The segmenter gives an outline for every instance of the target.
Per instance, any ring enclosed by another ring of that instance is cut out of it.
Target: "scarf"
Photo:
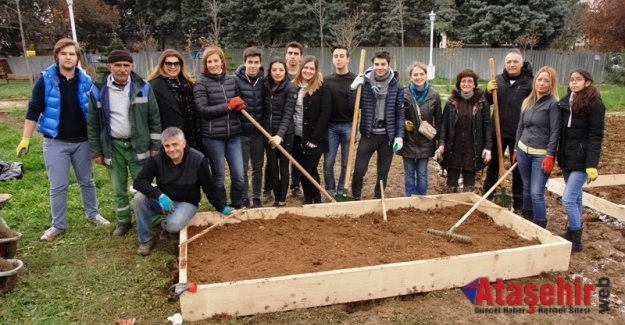
[[[414,83],[410,82],[409,85],[409,89],[411,94],[415,99],[418,105],[421,106],[429,90],[430,86],[429,82],[426,81],[424,85],[422,90],[419,90]]]
[[[470,99],[474,95],[474,91],[469,91],[471,92],[466,93],[462,91],[460,91],[460,96],[466,100]]]
[[[374,94],[376,99],[375,110],[375,118],[372,132],[378,135],[380,131],[386,132],[385,121],[385,111],[386,99],[388,92],[389,85],[392,79],[393,73],[392,69],[389,69],[385,75],[380,77],[375,76],[375,72],[373,72],[374,77],[372,81],[372,85],[371,88]]]

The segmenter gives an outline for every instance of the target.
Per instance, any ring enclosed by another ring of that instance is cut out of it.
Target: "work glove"
[[[222,214],[226,216],[228,216],[232,214],[233,213],[233,209],[231,207],[227,206],[226,206],[222,209],[221,214]]]
[[[491,150],[485,149],[482,152],[482,158],[484,163],[487,164],[491,161]]]
[[[173,202],[166,194],[162,194],[158,197],[158,201],[161,208],[166,214],[171,214],[174,210]]]
[[[409,132],[411,132],[415,130],[415,127],[413,122],[409,120],[405,120],[405,130]]]
[[[364,74],[361,74],[356,77],[350,86],[350,90],[354,90],[363,85],[364,85]]]
[[[22,154],[28,153],[30,144],[30,137],[22,137],[22,138],[16,149],[16,156],[21,158]]]
[[[542,171],[547,175],[551,173],[554,165],[554,157],[550,155],[545,155],[542,162]]]
[[[275,135],[270,138],[269,143],[272,148],[275,148],[282,143],[283,140],[281,136]]]
[[[497,84],[496,80],[491,80],[487,82],[486,89],[488,93],[492,93],[495,90],[497,90]]]
[[[590,168],[586,168],[587,178],[587,183],[590,183],[598,178],[598,173],[597,169],[593,167],[588,167]]]
[[[517,160],[517,152],[516,148],[513,152],[511,163],[512,162],[513,165]]]
[[[306,144],[307,147],[315,149],[313,148],[317,148],[317,145],[309,141]]]
[[[394,153],[395,153],[402,149],[403,145],[403,139],[400,137],[396,137],[393,144],[392,148]]]
[[[361,135],[360,131],[357,131],[355,142],[356,143],[358,143],[360,140],[362,135]]]
[[[443,156],[445,151],[445,147],[441,145],[435,152],[435,159],[439,162],[443,160]]]
[[[234,96],[228,103],[228,108],[231,112],[232,111],[234,110],[239,111],[246,108],[247,107],[244,101],[238,96]]]

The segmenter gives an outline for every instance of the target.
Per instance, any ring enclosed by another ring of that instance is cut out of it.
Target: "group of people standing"
[[[391,55],[385,51],[374,52],[367,72],[358,76],[348,70],[349,49],[340,45],[331,49],[335,73],[323,78],[317,58],[304,55],[301,43],[287,43],[284,59],[275,57],[264,71],[261,50],[253,46],[244,50],[242,64],[229,76],[223,50],[215,45],[204,49],[201,60],[201,75],[196,79],[190,74],[180,53],[172,48],[164,51],[146,81],[132,71],[133,60],[127,49],[114,49],[108,56],[109,73],[94,81],[76,66],[81,54],[77,43],[63,38],[54,46],[54,62],[35,83],[25,122],[22,140],[16,150],[19,155],[28,150],[35,125],[44,137],[44,155],[50,186],[52,224],[40,238],[51,241],[67,228],[65,217],[70,164],[76,174],[88,219],[97,226],[111,223],[98,213],[91,162],[106,166],[113,190],[118,223],[112,235],[123,236],[131,229],[128,175],[137,191],[132,202],[139,234],[138,255],[149,255],[156,242],[151,232],[152,225],[161,225],[161,238],[181,230],[197,211],[201,188],[212,205],[225,216],[235,209],[262,207],[262,192],[273,192],[275,207],[285,206],[289,187],[294,194],[302,187],[305,204],[322,202],[317,168],[323,154],[324,189],[332,194],[345,194],[346,167],[357,89],[361,86],[359,136],[351,195],[358,200],[362,194],[363,180],[373,153],[377,153],[377,180],[373,195],[378,199],[386,184],[394,152],[403,158],[406,196],[427,194],[427,165],[433,155],[447,171],[447,192],[457,192],[460,174],[466,191],[474,191],[476,172],[491,163],[484,186],[489,189],[497,180],[497,166],[491,162],[492,153],[508,148],[520,165],[513,179],[514,208],[543,227],[547,225],[543,189],[556,157],[564,171],[567,184],[563,202],[569,216],[568,236],[574,243],[574,250],[581,250],[581,185],[596,178],[605,109],[588,73],[579,69],[570,74],[570,94],[558,101],[555,69],[542,67],[534,79],[520,52],[513,50],[506,57],[505,72],[487,84],[486,93],[478,88],[478,75],[471,69],[463,69],[456,78],[456,86],[442,111],[440,95],[427,80],[427,66],[418,62],[409,67],[410,84],[403,88],[398,73],[391,68]],[[504,148],[493,148],[490,105],[493,89],[498,89]],[[341,168],[337,183],[333,168],[341,146]],[[226,161],[230,175],[230,200],[226,192]],[[290,158],[298,162],[303,171],[293,169]]]

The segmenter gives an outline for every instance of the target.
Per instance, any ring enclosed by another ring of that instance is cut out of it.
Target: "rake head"
[[[465,242],[471,242],[471,237],[457,234],[455,234],[451,231],[438,230],[431,228],[427,228],[426,231],[435,235],[441,236],[454,240]]]

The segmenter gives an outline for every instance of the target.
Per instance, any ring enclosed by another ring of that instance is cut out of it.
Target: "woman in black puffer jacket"
[[[293,114],[298,92],[294,85],[287,79],[286,60],[279,58],[275,58],[270,63],[268,69],[269,73],[265,81],[265,96],[263,108],[263,127],[273,136],[270,140],[265,142],[265,146],[267,158],[267,169],[274,193],[275,201],[273,206],[286,206],[286,199],[289,183],[289,160],[275,148],[279,144],[289,153],[292,151],[294,134]]]
[[[207,47],[203,53],[202,60],[203,68],[202,75],[194,86],[194,98],[198,113],[201,118],[201,132],[205,155],[209,160],[213,179],[224,205],[228,205],[225,189],[225,170],[224,157],[228,163],[231,176],[231,205],[235,208],[241,208],[243,203],[244,189],[243,166],[242,149],[240,136],[241,130],[241,123],[237,111],[245,108],[245,103],[238,96],[234,77],[226,75],[226,69],[224,53],[220,47]]]
[[[605,107],[601,99],[599,91],[594,87],[592,76],[588,71],[578,69],[573,71],[569,78],[569,93],[558,104],[562,114],[561,133],[557,157],[558,164],[563,171],[565,182],[565,187],[562,198],[562,203],[567,212],[568,220],[568,230],[562,236],[572,242],[572,252],[578,252],[582,250],[582,230],[583,226],[582,219],[582,187],[586,182],[590,183],[598,177],[597,169],[600,156],[605,124]]]

